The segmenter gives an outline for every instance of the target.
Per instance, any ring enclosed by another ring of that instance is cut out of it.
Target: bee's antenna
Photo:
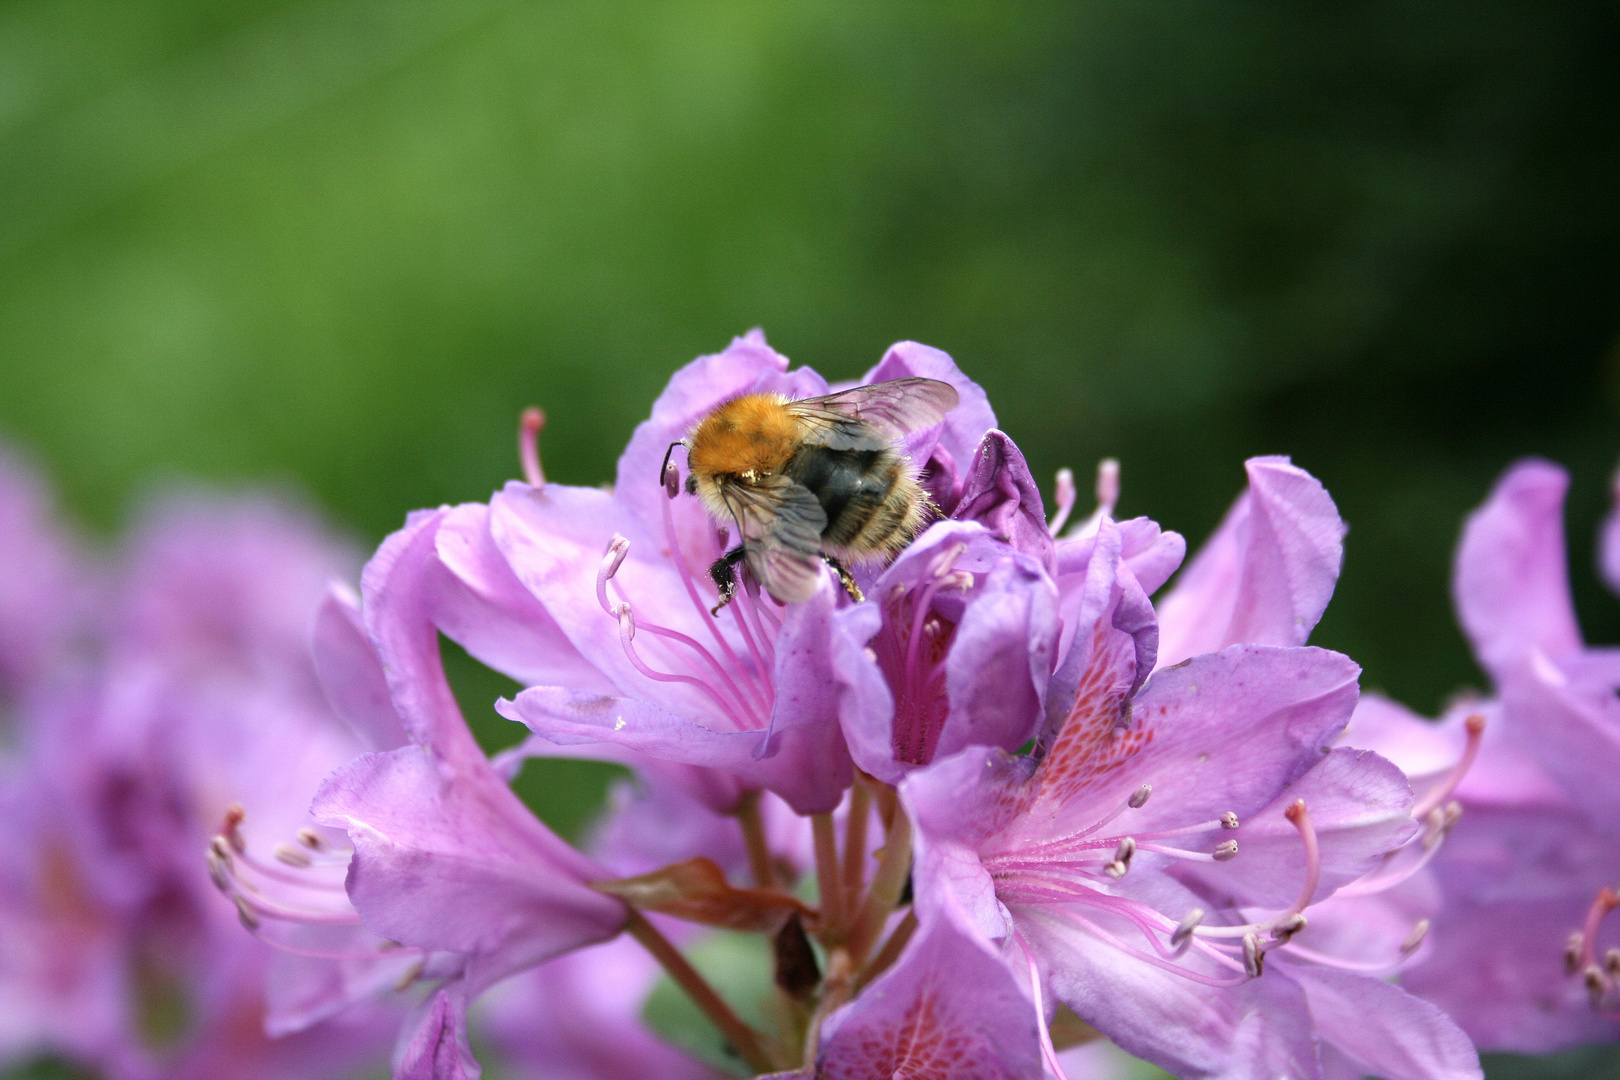
[[[669,444],[660,471],[660,484],[672,489],[670,497],[674,497],[674,491],[678,491],[678,485],[671,485],[669,480],[670,461],[674,448],[685,445],[683,441],[678,440]]]

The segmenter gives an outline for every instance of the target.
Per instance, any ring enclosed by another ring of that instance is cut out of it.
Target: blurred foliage
[[[1343,582],[1315,641],[1354,655],[1375,685],[1428,712],[1478,674],[1454,625],[1446,586],[1460,520],[1511,458],[1540,452],[1572,467],[1571,546],[1578,605],[1592,641],[1620,642],[1620,607],[1592,577],[1593,532],[1620,447],[1620,199],[1620,9],[1607,2],[1260,3],[1253,0],[991,4],[513,2],[509,0],[11,0],[0,11],[0,426],[44,457],[82,519],[110,530],[136,487],[163,473],[301,483],[342,523],[375,541],[418,505],[480,498],[515,473],[515,418],[532,401],[549,410],[545,460],[553,480],[598,483],[672,368],[757,324],[793,359],[850,378],[902,337],[944,347],[984,386],[1039,473],[1120,457],[1126,515],[1145,513],[1199,541],[1241,486],[1244,456],[1283,451],[1326,481],[1352,527]],[[582,765],[564,784],[542,770],[524,791],[570,831],[608,774]],[[458,685],[490,746],[516,740],[483,706],[502,690],[458,662]]]
[[[1582,1048],[1540,1058],[1533,1058],[1502,1054],[1484,1055],[1484,1062],[1489,1080],[1614,1080],[1620,1080],[1620,1057],[1610,1048]]]
[[[762,1030],[771,1030],[778,1019],[781,1007],[773,985],[773,963],[769,943],[761,936],[715,931],[682,946],[684,951],[697,969],[746,1022]],[[746,1066],[689,998],[668,976],[658,980],[644,1010],[644,1017],[651,1029],[730,1076],[750,1076]]]
[[[4,1073],[5,1080],[95,1080],[94,1076],[56,1058],[41,1058],[19,1066]]]

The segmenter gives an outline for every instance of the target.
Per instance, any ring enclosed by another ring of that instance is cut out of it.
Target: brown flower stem
[[[844,841],[843,881],[846,900],[846,910],[856,910],[864,884],[868,822],[871,815],[871,793],[863,779],[857,776],[851,791],[849,814]]]
[[[863,960],[881,932],[889,916],[895,909],[911,867],[911,830],[909,821],[903,810],[896,808],[871,886],[855,919],[848,938],[848,950],[857,965]]]
[[[758,1072],[771,1072],[776,1066],[763,1048],[758,1034],[740,1018],[670,941],[641,913],[632,908],[625,929],[655,957],[674,981],[709,1019],[748,1066]]]
[[[775,876],[763,821],[759,808],[760,792],[756,790],[745,794],[734,812],[743,834],[751,872],[757,888],[766,889],[775,888]]]
[[[878,952],[866,965],[856,978],[854,988],[856,993],[893,964],[898,958],[918,927],[918,921],[914,910],[910,910],[895,928]]]
[[[874,786],[876,803],[878,807],[880,819],[886,832],[893,827],[893,821],[898,809],[898,801],[895,789],[890,785],[879,782],[874,779],[872,782]]]
[[[838,939],[845,928],[843,892],[834,821],[830,812],[812,815],[812,822],[821,918],[821,932],[824,938]]]

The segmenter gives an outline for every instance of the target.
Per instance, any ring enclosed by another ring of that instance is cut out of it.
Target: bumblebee
[[[906,378],[854,388],[827,396],[796,400],[768,394],[749,394],[725,402],[697,422],[686,439],[670,445],[686,447],[689,473],[685,489],[700,498],[714,519],[735,523],[740,541],[709,568],[723,607],[736,593],[735,567],[741,561],[772,597],[786,604],[812,596],[824,564],[833,569],[852,598],[862,597],[845,564],[890,557],[912,541],[931,503],[897,443],[906,433],[939,423],[959,402],[957,391],[947,383],[925,378]]]

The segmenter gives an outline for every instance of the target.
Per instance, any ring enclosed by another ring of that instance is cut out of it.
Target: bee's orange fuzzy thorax
[[[761,476],[781,471],[793,454],[798,431],[797,421],[785,406],[784,400],[773,395],[755,394],[741,397],[720,406],[697,425],[689,439],[689,468],[697,475],[729,474],[740,475],[751,473]]]

